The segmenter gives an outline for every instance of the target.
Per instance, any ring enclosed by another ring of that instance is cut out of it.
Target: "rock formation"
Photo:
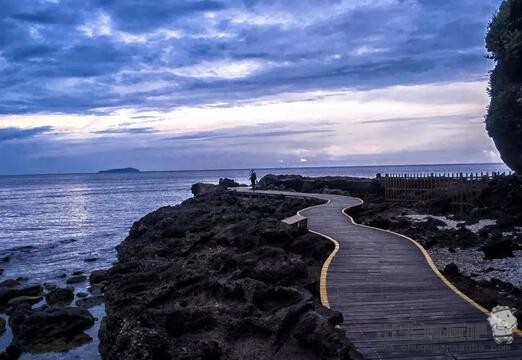
[[[221,188],[205,191],[175,207],[164,207],[146,216],[132,226],[128,236],[117,248],[119,262],[108,271],[105,291],[107,315],[102,322],[100,333],[100,350],[104,359],[254,359],[348,359],[358,357],[340,329],[335,328],[342,320],[342,315],[321,306],[318,299],[318,280],[322,264],[333,248],[332,242],[310,233],[301,234],[279,221],[300,209],[317,203],[317,201],[276,197],[269,199],[251,199],[228,193]]]

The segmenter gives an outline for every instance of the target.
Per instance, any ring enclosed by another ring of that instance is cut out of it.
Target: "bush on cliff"
[[[486,40],[487,49],[491,54],[491,58],[497,62],[495,69],[491,72],[489,93],[491,97],[491,101],[486,119],[486,127],[489,134],[493,139],[505,163],[518,173],[522,173],[522,0],[505,0],[490,24]]]

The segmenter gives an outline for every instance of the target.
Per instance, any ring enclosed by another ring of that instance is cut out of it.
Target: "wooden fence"
[[[487,181],[495,177],[502,176],[511,175],[511,173],[448,173],[428,174],[424,173],[420,174],[386,174],[380,178],[384,188],[385,201],[405,202],[428,201],[438,199],[449,199],[452,208],[454,212],[462,212],[468,210],[473,200],[479,196],[482,190],[486,187]]]

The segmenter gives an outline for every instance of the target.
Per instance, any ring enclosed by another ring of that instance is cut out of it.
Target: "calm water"
[[[9,261],[0,262],[0,268],[5,270],[0,280],[23,276],[34,282],[50,281],[60,284],[59,275],[64,274],[70,275],[74,270],[83,270],[87,273],[91,270],[110,267],[115,258],[115,246],[124,239],[132,223],[148,213],[162,206],[176,204],[191,196],[190,188],[193,183],[202,181],[216,183],[220,177],[228,177],[247,184],[248,170],[221,170],[210,171],[151,172],[134,174],[91,174],[12,176],[0,176],[0,258],[9,257]],[[309,176],[338,175],[372,177],[377,173],[416,173],[509,171],[504,165],[490,164],[486,165],[446,165],[358,167],[277,169],[257,170],[258,178],[268,173],[285,174],[299,174]],[[66,354],[51,354],[35,356],[24,355],[23,358],[97,359],[97,341]],[[0,338],[0,348],[9,343],[9,331]],[[103,307],[92,309],[96,316],[103,316]],[[95,338],[99,321],[89,332]],[[98,258],[93,262],[85,262],[85,258]],[[81,285],[77,290],[83,290]]]

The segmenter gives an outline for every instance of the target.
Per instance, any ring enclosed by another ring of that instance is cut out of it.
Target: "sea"
[[[116,260],[115,246],[124,240],[132,224],[148,213],[162,206],[178,204],[191,196],[191,185],[197,182],[217,183],[220,178],[228,177],[242,183],[248,183],[249,169],[232,170],[178,171],[159,172],[0,176],[0,267],[3,271],[0,280],[20,278],[29,283],[52,283],[63,286],[63,276],[70,276],[72,272],[81,271],[88,275],[91,270],[109,268]],[[348,167],[286,168],[256,169],[258,179],[267,174],[297,174],[305,176],[340,176],[373,177],[378,173],[383,174],[509,172],[505,164],[452,164],[448,165],[416,165]],[[93,338],[92,342],[65,353],[22,354],[21,359],[99,359],[97,334],[101,319],[104,315],[104,306],[100,305],[90,310],[97,319],[95,326],[86,332]],[[12,336],[9,328],[0,337],[0,351],[10,343]],[[76,285],[76,292],[86,290],[87,284]]]

